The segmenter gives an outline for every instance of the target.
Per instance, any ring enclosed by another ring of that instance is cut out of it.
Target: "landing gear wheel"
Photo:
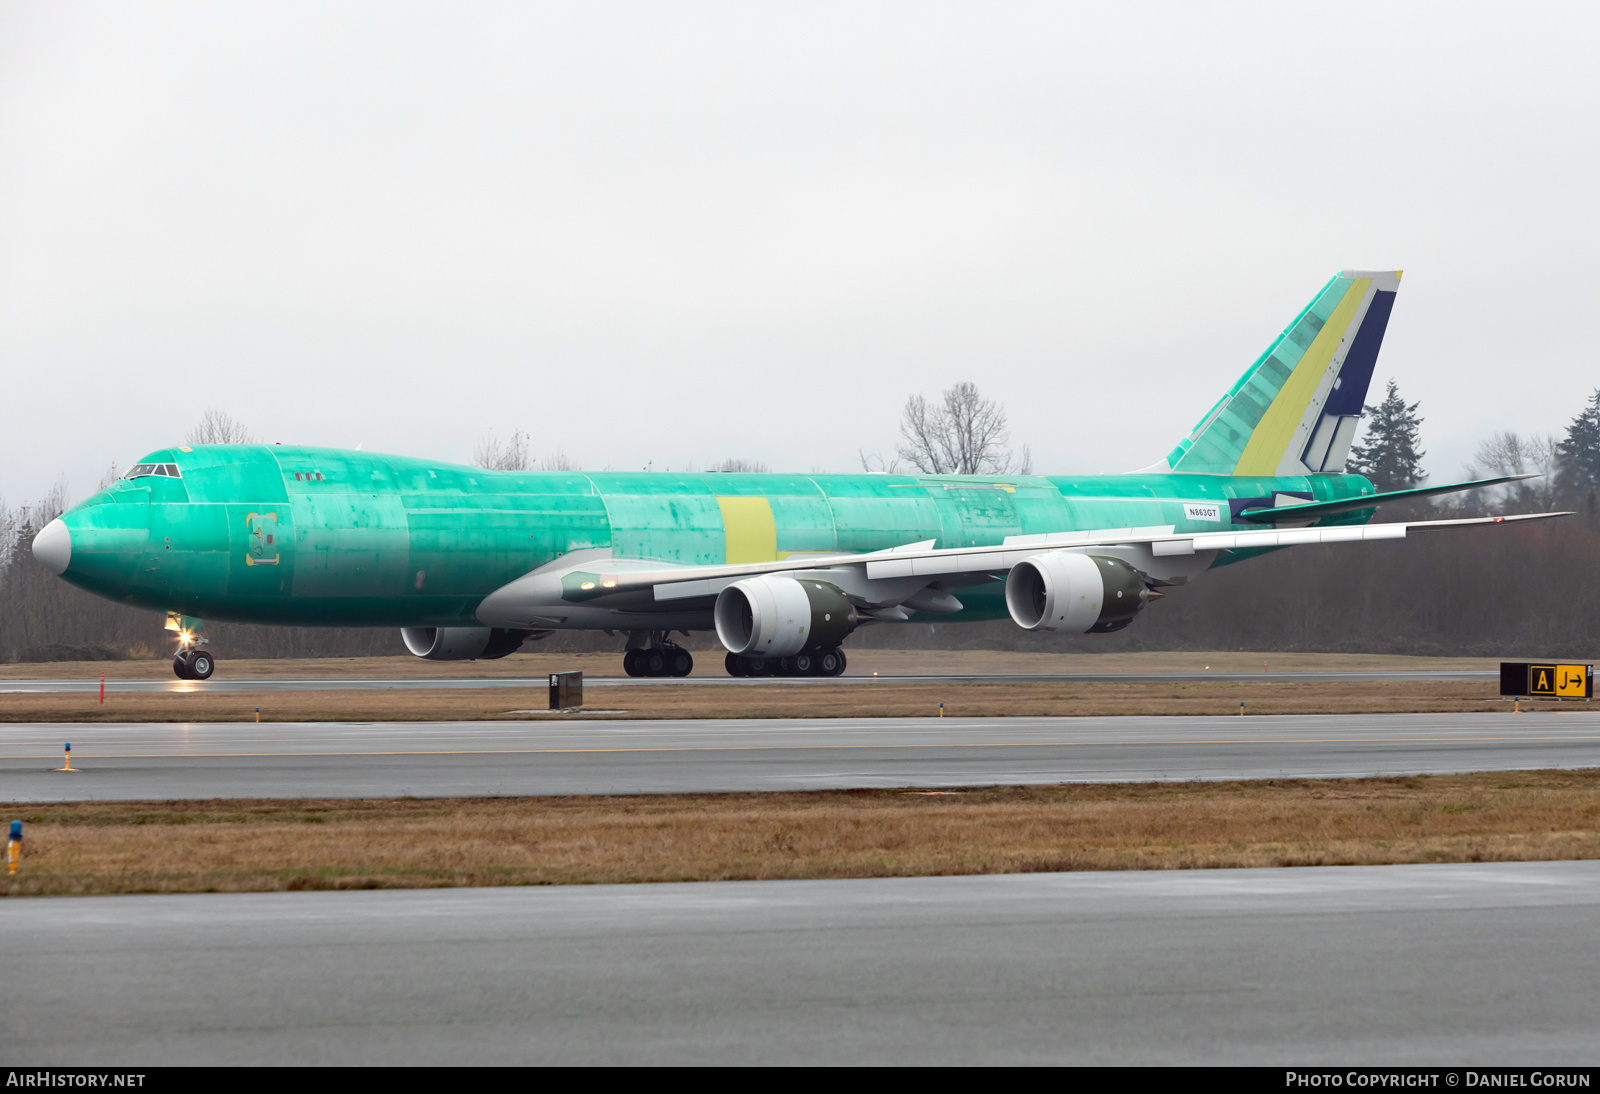
[[[668,674],[674,677],[687,677],[693,671],[693,659],[691,654],[686,650],[679,647],[671,647],[666,652],[666,669]]]
[[[631,649],[624,652],[623,667],[626,674],[631,677],[637,677],[645,675],[640,662],[641,654],[645,651],[638,649]]]
[[[174,657],[173,666],[175,674],[178,678],[186,680],[208,680],[214,672],[215,662],[211,655],[202,650],[190,648],[179,651]]]
[[[728,676],[739,677],[746,675],[744,665],[745,659],[736,654],[730,652],[725,655],[725,668]]]
[[[758,677],[768,674],[769,666],[765,659],[756,657],[741,656],[740,661],[743,670],[741,675],[748,677]]]
[[[796,675],[795,661],[795,657],[784,657],[777,660],[775,674],[786,677]]]
[[[838,648],[822,651],[817,657],[817,674],[822,676],[835,677],[841,675],[845,671],[846,663],[846,657],[843,650]]]
[[[659,677],[666,674],[667,659],[664,651],[655,649],[640,651],[639,664],[642,670],[641,675],[652,677]]]
[[[795,675],[808,676],[815,674],[816,670],[816,658],[814,654],[802,652],[793,658],[794,670]]]

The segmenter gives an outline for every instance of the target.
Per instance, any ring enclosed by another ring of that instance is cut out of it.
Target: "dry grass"
[[[1155,683],[1151,684],[1023,682],[998,683],[773,683],[745,686],[677,684],[587,688],[585,698],[589,709],[625,711],[590,717],[647,718],[936,717],[943,701],[946,716],[1238,715],[1242,700],[1247,715],[1279,714],[1509,711],[1510,705],[1498,698],[1496,682]],[[51,694],[0,693],[0,722],[167,722],[252,720],[258,706],[265,721],[470,720],[549,717],[508,712],[547,709],[548,691],[544,688],[313,691],[109,693],[103,706],[94,692]],[[1523,709],[1594,709],[1587,705],[1549,701]]]
[[[1273,672],[1396,670],[1496,670],[1499,662],[1483,658],[1448,658],[1357,654],[1275,653],[1254,651],[1083,653],[1031,653],[977,650],[893,650],[849,649],[849,676],[873,674],[1177,672],[1258,672],[1264,664]],[[521,653],[491,661],[435,662],[408,656],[357,658],[279,659],[233,659],[220,655],[219,672],[228,678],[430,678],[541,677],[553,671],[582,670],[589,676],[622,676],[620,653]],[[108,679],[173,679],[169,656],[149,661],[18,663],[0,664],[0,679],[98,679],[102,671]],[[696,651],[695,676],[724,676],[722,651]]]
[[[1007,787],[941,794],[893,791],[450,800],[85,803],[12,807],[26,825],[23,870],[0,890],[15,895],[455,886],[933,875],[1100,869],[1155,869],[1600,858],[1600,771],[1553,771],[1355,780]]]

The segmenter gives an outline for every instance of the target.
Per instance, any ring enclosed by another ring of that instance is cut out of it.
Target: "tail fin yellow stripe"
[[[1303,356],[1252,434],[1233,472],[1239,475],[1276,475],[1286,455],[1299,452],[1309,438],[1308,431],[1303,429],[1304,419],[1336,349],[1344,343],[1359,305],[1365,301],[1371,278],[1353,279],[1342,299]]]

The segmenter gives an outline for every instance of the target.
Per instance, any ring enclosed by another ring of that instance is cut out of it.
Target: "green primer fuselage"
[[[798,552],[867,552],[933,539],[938,547],[999,545],[1007,536],[1170,525],[1180,532],[1227,531],[1239,509],[1273,505],[1276,495],[1327,502],[1374,492],[1366,478],[1341,474],[1271,477],[1170,473],[1080,477],[501,472],[375,453],[291,446],[207,446],[158,451],[140,462],[176,464],[182,477],[149,476],[120,480],[63,515],[73,543],[66,581],[124,603],[210,619],[302,625],[473,626],[479,601],[499,587],[571,551],[610,547],[616,556],[685,564],[764,561]],[[1005,618],[1001,583],[961,589],[964,610],[939,620]],[[1322,524],[1363,523],[1371,509],[1329,517]],[[1193,520],[1194,506],[1216,505],[1220,520]],[[1252,552],[1221,552],[1220,565]]]

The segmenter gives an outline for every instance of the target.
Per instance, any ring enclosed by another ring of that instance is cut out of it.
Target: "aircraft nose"
[[[35,558],[53,573],[59,576],[65,572],[70,562],[72,551],[71,536],[68,528],[62,520],[58,518],[53,520],[42,529],[33,540],[32,549]]]

